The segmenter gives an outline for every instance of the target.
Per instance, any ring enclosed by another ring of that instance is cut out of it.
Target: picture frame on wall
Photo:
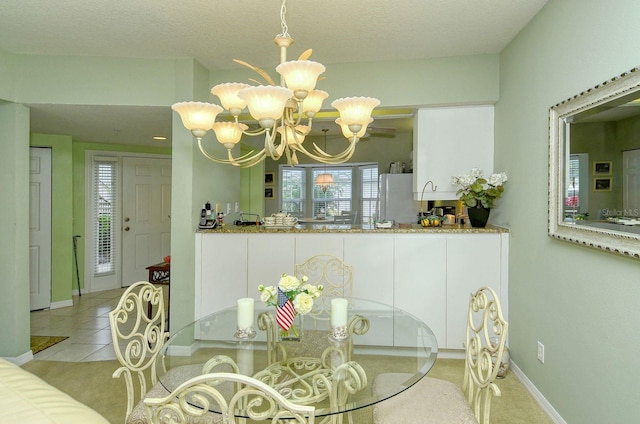
[[[274,173],[272,172],[267,172],[265,173],[264,182],[266,186],[270,186],[274,185],[275,182],[274,177]]]
[[[593,172],[594,176],[599,176],[612,175],[612,161],[594,161],[593,164]]]
[[[265,198],[268,199],[273,199],[274,197],[274,191],[273,187],[266,187],[265,190]]]
[[[599,178],[594,178],[594,191],[611,191],[612,189],[612,178],[608,177],[597,177]]]

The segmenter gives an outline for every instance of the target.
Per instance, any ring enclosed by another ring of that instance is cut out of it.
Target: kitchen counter
[[[509,233],[507,228],[489,225],[485,228],[474,228],[467,225],[463,226],[459,225],[444,225],[440,227],[423,227],[419,224],[410,224],[410,228],[403,225],[402,229],[397,225],[387,229],[378,229],[373,226],[369,225],[327,224],[299,224],[289,228],[266,228],[263,226],[247,226],[225,225],[221,228],[211,229],[197,229],[196,233],[222,233],[226,234],[241,233],[253,233],[257,234],[268,233],[274,234],[281,233],[287,234],[306,233],[364,233],[368,234],[377,233],[381,234],[398,233],[427,234],[436,234],[441,233],[448,234],[459,233],[463,234],[484,233]]]
[[[508,310],[508,273],[509,233],[507,229],[491,226],[484,228],[461,227],[456,225],[423,228],[417,224],[404,228],[376,229],[370,226],[306,224],[289,229],[270,229],[262,227],[228,225],[219,230],[200,230],[194,235],[196,252],[195,318],[201,317],[221,309],[235,305],[238,299],[246,297],[261,298],[257,286],[275,284],[283,273],[294,274],[297,266],[315,255],[332,255],[353,267],[353,281],[349,296],[390,304],[417,316],[431,327],[442,349],[462,349],[468,295],[483,285],[491,286],[503,300],[503,313]]]

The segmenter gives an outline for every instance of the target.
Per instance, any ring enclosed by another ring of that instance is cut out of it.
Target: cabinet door
[[[344,237],[344,262],[354,268],[353,278],[352,297],[370,300],[386,304],[393,304],[394,254],[394,239],[390,237],[385,237],[378,235],[362,235],[355,234]]]
[[[393,278],[394,242],[392,237],[385,237],[378,234],[374,235],[353,234],[344,236],[344,262],[353,267],[353,278],[352,297],[365,299],[389,305],[393,305]],[[389,315],[387,319],[371,319],[371,327],[366,335],[358,336],[358,344],[375,345],[390,345],[393,341],[393,318]],[[370,310],[370,315],[376,317],[381,317],[381,311]],[[383,312],[388,314],[388,309]]]
[[[196,306],[196,319],[236,304],[238,298],[247,297],[247,236],[236,234],[202,234],[199,274],[196,278],[199,282],[200,291],[197,283],[195,296]]]
[[[451,184],[451,177],[455,175],[468,174],[471,168],[482,168],[486,175],[493,172],[494,135],[494,107],[490,105],[432,108],[419,109],[416,113],[414,123],[414,199],[419,200],[426,182],[431,180],[437,189],[434,193],[430,185],[424,192],[424,200],[456,200],[457,187]]]
[[[293,235],[279,234],[252,234],[248,240],[248,284],[247,288],[248,296],[257,299],[261,298],[257,288],[259,284],[270,285],[277,285],[282,273],[294,274],[295,237]]]
[[[295,264],[301,264],[311,257],[317,255],[324,255],[326,254],[335,256],[341,259],[344,257],[344,250],[343,243],[344,235],[339,233],[333,234],[323,234],[319,235],[309,234],[300,235],[296,237],[296,241]]]
[[[439,236],[432,237],[423,235],[415,236],[407,235],[397,237],[395,241],[394,294],[394,306],[411,314],[423,321],[433,331],[440,347],[444,347],[446,334],[447,286],[446,263],[446,238]],[[415,342],[409,342],[410,338],[418,337],[415,326],[405,323],[395,322],[394,345],[415,345]]]
[[[502,260],[500,234],[472,234],[470,235],[452,235],[447,238],[447,329],[446,348],[457,349],[462,349],[466,331],[466,323],[470,294],[485,286],[491,287],[499,295],[501,291],[501,258]]]

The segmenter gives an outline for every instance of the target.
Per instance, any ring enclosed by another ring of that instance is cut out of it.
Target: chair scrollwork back
[[[124,292],[115,308],[109,314],[109,318],[113,344],[117,358],[121,365],[113,374],[114,379],[124,376],[128,395],[127,409],[126,416],[129,416],[138,400],[143,398],[149,389],[145,375],[146,370],[150,371],[151,387],[157,383],[155,363],[157,355],[169,335],[165,331],[165,315],[163,289],[145,281],[141,281],[133,284]],[[153,307],[152,315],[148,316],[149,304]],[[138,397],[135,388],[136,384],[138,388]]]

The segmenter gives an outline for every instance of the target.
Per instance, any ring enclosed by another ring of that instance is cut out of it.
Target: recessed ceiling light
[[[154,135],[153,140],[162,141],[168,140],[167,139],[167,138],[163,136],[155,136]]]

